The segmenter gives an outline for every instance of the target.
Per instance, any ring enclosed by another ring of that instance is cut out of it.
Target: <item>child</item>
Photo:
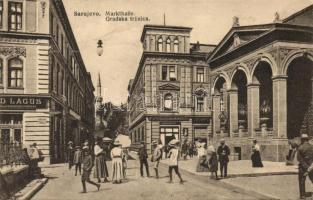
[[[81,179],[83,187],[83,189],[82,193],[86,193],[86,182],[90,183],[91,184],[96,186],[99,192],[100,186],[100,184],[98,184],[90,180],[90,176],[93,165],[92,157],[91,156],[89,152],[89,149],[86,145],[85,147],[84,145],[83,150],[84,155],[82,163],[83,165],[83,173]]]
[[[81,167],[82,157],[82,153],[80,147],[81,146],[77,146],[75,147],[76,151],[75,149],[74,157],[73,161],[75,165],[75,176],[77,176],[77,172],[79,169],[79,173],[81,176]]]

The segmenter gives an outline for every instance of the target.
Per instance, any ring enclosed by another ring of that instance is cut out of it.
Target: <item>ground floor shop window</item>
[[[167,145],[172,139],[179,139],[179,127],[161,127],[160,130],[160,138],[163,145]]]
[[[5,144],[13,142],[16,142],[21,143],[22,141],[22,123],[23,119],[22,114],[0,114],[0,139],[1,143],[5,143]]]

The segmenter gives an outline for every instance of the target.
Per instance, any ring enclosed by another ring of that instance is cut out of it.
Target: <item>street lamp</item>
[[[98,40],[97,44],[98,44],[97,48],[97,52],[98,56],[101,56],[103,53],[103,49],[102,44],[103,44],[102,40]]]

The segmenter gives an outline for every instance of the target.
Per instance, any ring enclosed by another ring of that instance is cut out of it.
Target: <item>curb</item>
[[[43,178],[39,180],[38,181],[34,186],[32,189],[22,196],[17,198],[17,200],[30,200],[43,186],[47,183],[48,179],[49,178]]]

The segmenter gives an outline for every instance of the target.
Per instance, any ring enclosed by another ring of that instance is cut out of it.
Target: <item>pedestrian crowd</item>
[[[100,182],[105,183],[109,182],[109,175],[108,168],[106,163],[108,160],[112,160],[112,184],[122,183],[122,180],[126,180],[127,156],[127,149],[122,149],[121,145],[118,140],[114,142],[112,147],[111,140],[107,141],[101,138],[97,138],[94,145],[92,150],[90,145],[88,141],[85,141],[82,146],[77,146],[73,147],[73,142],[71,141],[68,142],[67,153],[67,158],[69,169],[70,171],[74,165],[75,167],[75,176],[81,175],[81,178],[83,190],[82,193],[87,193],[86,182],[97,187],[98,191],[100,188]],[[93,177],[97,180],[98,183],[92,182],[90,178],[92,170],[93,169]]]

